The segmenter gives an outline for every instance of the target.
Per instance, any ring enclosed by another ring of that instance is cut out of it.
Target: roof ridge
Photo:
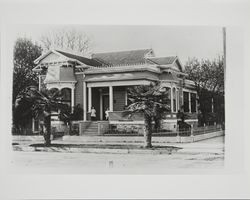
[[[135,63],[121,64],[113,65],[99,66],[95,66],[98,68],[104,68],[102,69],[107,68],[113,68],[117,67],[132,66],[138,66],[142,65],[146,66],[149,65],[148,63],[142,62],[137,62],[139,63]],[[150,65],[154,65],[152,64],[150,64]]]
[[[142,50],[146,51],[150,51],[154,49],[150,48],[146,48],[144,49],[138,49],[124,50],[113,51],[98,53],[94,53],[91,55],[102,54],[117,53],[125,52],[136,51],[144,51]]]
[[[58,52],[59,54],[61,52],[70,54],[75,56],[79,56],[84,58],[91,59],[91,58],[83,56],[84,55],[80,55],[80,52],[76,52],[72,50],[72,51],[61,49],[57,49],[59,48],[55,49],[52,49]]]
[[[160,56],[148,57],[147,59],[161,58],[165,58],[174,57],[179,57],[176,55],[170,55],[168,56]]]

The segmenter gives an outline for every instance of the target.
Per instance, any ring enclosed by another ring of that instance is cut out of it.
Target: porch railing
[[[112,111],[114,112],[109,112],[109,121],[144,121],[144,118],[142,113],[135,113],[131,115],[130,115],[124,111]],[[164,119],[177,119],[177,113],[166,113]],[[197,113],[185,113],[186,119],[197,119],[198,117]]]
[[[129,121],[127,122],[132,121],[144,121],[144,118],[142,113],[136,113],[132,115],[129,114],[124,111],[112,111],[114,112],[109,112],[109,121]]]

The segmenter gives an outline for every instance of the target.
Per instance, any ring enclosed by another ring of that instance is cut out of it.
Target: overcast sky
[[[98,26],[88,26],[78,25],[73,28],[86,33],[90,38],[92,42],[92,53],[102,52],[117,51],[136,49],[152,48],[157,56],[178,55],[182,63],[185,63],[189,58],[196,57],[200,59],[214,59],[223,54],[223,50],[222,27],[196,26],[106,26],[102,25]],[[15,28],[15,37],[25,36],[31,38],[36,41],[44,34],[50,30],[59,28],[63,26],[47,25],[27,25],[23,26],[19,26]],[[71,28],[70,26],[66,27]]]

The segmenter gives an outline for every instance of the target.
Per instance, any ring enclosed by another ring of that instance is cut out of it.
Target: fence
[[[169,137],[175,137],[179,136],[184,137],[200,135],[205,135],[203,134],[219,131],[223,129],[222,125],[218,124],[217,125],[213,125],[198,127],[192,127],[184,130],[180,130],[174,131],[165,130],[163,129],[153,130],[152,136]],[[143,125],[128,124],[124,127],[118,127],[113,125],[109,125],[109,126],[103,135],[108,136],[143,136],[144,134],[143,127],[144,129]],[[70,132],[68,129],[63,132],[57,132],[53,127],[51,132],[54,137],[60,137],[64,135],[79,135],[79,124],[77,123],[73,123]],[[12,135],[43,135],[39,132],[35,132],[35,133],[29,128],[24,129],[20,130],[13,128],[12,131]]]
[[[198,127],[194,129],[193,130],[193,135],[200,135],[208,133],[215,132],[221,130],[222,130],[222,126],[219,124],[215,125],[212,125],[200,127]]]
[[[25,135],[29,136],[36,135],[40,135],[40,132],[34,132],[33,133],[32,128],[24,128],[20,129],[13,127],[12,128],[12,135]]]
[[[218,124],[219,125],[212,125],[200,127],[195,127],[191,126],[191,128],[179,130],[173,131],[159,129],[157,130],[153,130],[152,136],[175,137],[179,136],[184,137],[192,136],[201,135],[208,133],[214,132],[222,130],[222,126]],[[130,128],[120,129],[110,125],[108,130],[104,133],[104,135],[109,136],[143,136],[143,131],[142,129],[143,127],[138,128],[138,126],[133,125],[132,124]]]

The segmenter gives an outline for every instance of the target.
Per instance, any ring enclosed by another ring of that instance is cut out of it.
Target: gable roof
[[[60,50],[54,50],[56,49],[52,50],[51,50],[37,58],[34,62],[36,64],[37,64],[45,58],[52,53],[62,56],[66,58],[75,60],[82,64],[85,64],[91,66],[100,66],[101,64],[101,63],[95,60],[91,59],[78,55],[64,51]]]
[[[69,58],[77,60],[84,64],[91,66],[100,66],[101,64],[101,63],[93,59],[91,59],[81,56],[67,52],[60,50],[54,50],[61,54]]]
[[[156,57],[148,58],[148,60],[152,61],[157,64],[162,65],[164,65],[173,64],[177,58],[177,56],[169,56],[167,57]]]
[[[152,49],[142,49],[140,50],[136,50],[124,51],[114,52],[100,53],[92,54],[92,58],[97,61],[101,62],[105,65],[111,65],[109,66],[120,65],[128,65],[132,64],[145,63],[146,61],[145,57],[148,53],[152,52]]]
[[[147,58],[147,60],[156,64],[166,66],[170,66],[168,67],[173,68],[173,65],[176,64],[177,64],[180,71],[183,72],[184,70],[184,68],[179,59],[178,56],[170,56],[166,57],[155,57]]]

